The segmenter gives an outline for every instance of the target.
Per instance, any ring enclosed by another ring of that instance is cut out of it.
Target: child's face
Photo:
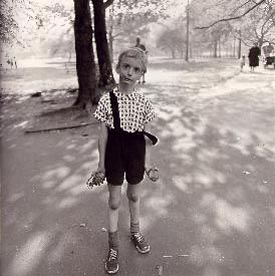
[[[125,56],[127,57],[122,57],[122,58],[118,67],[117,68],[117,73],[119,74],[120,78],[120,82],[122,82],[126,84],[135,84],[137,80],[139,80],[143,73],[143,68],[141,60],[137,59],[138,58],[129,57]]]

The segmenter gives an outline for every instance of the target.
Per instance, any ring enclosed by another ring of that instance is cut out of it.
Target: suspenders
[[[113,92],[112,90],[110,93],[110,95],[111,105],[113,113],[114,121],[114,126],[116,130],[121,130],[120,123],[119,111],[118,106],[117,98]]]
[[[114,120],[114,126],[116,130],[122,130],[120,126],[120,121],[118,105],[117,98],[112,90],[110,93],[111,107],[113,112]],[[143,134],[148,137],[151,141],[153,145],[156,145],[158,142],[158,137],[149,132],[143,131]]]

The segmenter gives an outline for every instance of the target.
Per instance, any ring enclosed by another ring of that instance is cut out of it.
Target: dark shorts
[[[111,129],[108,129],[108,135],[105,158],[105,165],[107,182],[114,185],[122,185],[124,180],[124,175],[129,184],[136,184],[140,183],[143,179],[144,175],[145,157],[145,141],[144,134],[141,132],[130,133],[120,130],[119,131]]]

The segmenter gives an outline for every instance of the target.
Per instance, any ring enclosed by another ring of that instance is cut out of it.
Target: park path
[[[161,176],[159,183],[151,183],[146,179],[143,185],[141,220],[144,230],[152,246],[152,252],[147,256],[141,256],[133,249],[128,236],[128,225],[127,200],[123,198],[120,223],[121,249],[121,269],[118,275],[133,276],[145,275],[182,276],[245,276],[274,275],[275,214],[274,189],[275,178],[274,161],[274,97],[275,85],[274,70],[259,69],[256,73],[239,73],[237,67],[231,77],[217,78],[205,71],[168,72],[155,69],[148,76],[148,83],[141,89],[150,96],[156,106],[158,117],[154,127],[161,140],[153,154],[156,165],[160,168]],[[87,192],[84,184],[90,170],[97,162],[97,144],[95,127],[73,130],[25,135],[21,130],[28,113],[25,109],[23,117],[9,118],[14,121],[13,127],[2,133],[1,165],[2,169],[2,276],[58,276],[104,275],[103,264],[107,248],[106,217],[107,190],[104,186]]]

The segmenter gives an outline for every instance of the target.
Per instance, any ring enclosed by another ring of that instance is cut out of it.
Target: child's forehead
[[[129,55],[124,55],[123,57],[122,55],[121,62],[124,63],[134,63],[140,65],[138,66],[142,66],[142,62],[138,57]]]

